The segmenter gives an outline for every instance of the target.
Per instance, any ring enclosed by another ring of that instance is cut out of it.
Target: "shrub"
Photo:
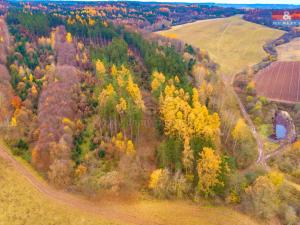
[[[165,169],[157,169],[152,172],[148,186],[151,190],[155,197],[160,198],[170,198],[175,197],[181,199],[185,198],[190,192],[191,194],[191,185],[183,175],[179,171],[172,175],[169,170]]]
[[[252,80],[252,82],[249,82],[246,88],[246,90],[248,94],[249,95],[253,95],[255,91],[255,84]]]
[[[191,185],[183,175],[181,172],[176,172],[172,179],[171,186],[171,191],[172,195],[176,197],[176,198],[183,199],[189,195],[190,193],[191,195]]]
[[[279,197],[277,193],[275,185],[274,185],[268,177],[264,176],[259,176],[255,181],[253,185],[248,187],[245,191],[245,194],[243,200],[243,205],[245,209],[250,211],[255,214],[255,215],[265,219],[269,219],[276,215],[276,211],[277,213],[280,200],[279,202]]]
[[[245,177],[247,181],[247,184],[253,184],[256,179],[260,176],[264,176],[266,173],[265,169],[261,167],[256,167],[255,169],[247,173],[246,173]]]
[[[231,190],[229,194],[226,199],[226,202],[233,203],[240,203],[241,200],[240,195],[236,190]]]
[[[259,98],[260,102],[264,105],[268,104],[268,101],[266,97],[262,96],[260,97]]]
[[[248,102],[252,102],[254,99],[254,97],[249,95],[249,97],[248,95],[246,99],[247,101]]]
[[[278,162],[278,166],[281,171],[287,173],[291,173],[293,170],[294,169],[292,161],[288,158],[285,158],[279,161]]]
[[[101,149],[98,151],[98,157],[100,158],[104,158],[106,153],[105,154],[105,150]]]
[[[284,220],[284,224],[289,225],[291,225],[296,224],[297,220],[297,215],[295,209],[293,207],[285,205],[285,207],[284,205],[280,211],[284,214],[282,216]]]
[[[227,188],[227,194],[226,201],[230,203],[240,203],[241,199],[241,196],[245,189],[248,183],[245,177],[236,172],[230,176],[229,176]]]
[[[300,104],[296,104],[294,107],[294,108],[298,113],[300,110]]]
[[[283,174],[275,171],[271,172],[268,175],[268,177],[271,181],[276,187],[280,187],[283,183],[284,182],[284,178]]]
[[[85,158],[85,173],[76,180],[75,187],[78,190],[83,192],[87,194],[94,194],[103,191],[107,191],[113,194],[118,194],[124,184],[124,179],[120,172],[114,169],[112,164],[108,161],[101,160],[96,158],[95,154],[91,154]]]
[[[48,177],[51,183],[55,185],[57,187],[62,188],[66,187],[71,184],[72,177],[73,173],[73,162],[70,160],[64,160],[60,159],[62,160],[55,160],[50,167],[50,169],[48,173]]]
[[[237,149],[236,154],[236,159],[238,168],[246,168],[252,164],[255,160],[257,155],[256,147],[255,149],[254,144],[247,142],[249,143],[241,143],[239,149]]]
[[[16,144],[12,150],[12,152],[14,155],[21,156],[21,157],[29,162],[31,158],[31,155],[29,151],[29,147],[27,143],[23,139],[19,139],[19,140]]]
[[[98,182],[100,189],[111,191],[111,192],[116,194],[117,193],[120,191],[122,183],[123,183],[122,179],[120,175],[117,171],[112,171],[105,174],[99,178]]]
[[[294,169],[291,175],[297,179],[300,179],[300,166],[299,166],[295,169]]]
[[[150,177],[150,180],[148,186],[152,191],[155,197],[160,198],[166,198],[170,197],[171,190],[170,187],[170,181],[171,177],[170,172],[166,169],[159,169],[153,171]]]

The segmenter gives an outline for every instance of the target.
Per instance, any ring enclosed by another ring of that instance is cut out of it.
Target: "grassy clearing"
[[[278,46],[276,49],[278,53],[278,60],[281,61],[300,61],[300,38],[296,38],[291,41],[291,42]]]
[[[234,210],[229,207],[217,207],[209,205],[199,205],[182,201],[160,201],[146,201],[141,203],[134,206],[130,210],[134,209],[137,213],[152,221],[156,221],[161,224],[184,225],[238,225],[244,225],[265,224],[263,223],[257,223],[252,220],[248,217]]]
[[[220,72],[232,77],[237,73],[248,67],[261,61],[267,55],[262,46],[267,42],[280,36],[285,32],[278,30],[269,28],[243,20],[240,16],[228,17],[230,18],[200,21],[184,25],[176,26],[169,30],[159,32],[160,34],[180,39],[201,49],[207,51],[214,61],[220,65]]]
[[[102,225],[115,224],[103,219],[89,215],[61,204],[54,202],[41,194],[37,190],[32,187],[24,177],[19,175],[11,166],[9,166],[0,159],[0,184],[1,188],[0,197],[0,224],[4,224],[17,225],[22,224],[27,225],[48,225],[52,224],[58,225],[62,224],[67,225]]]
[[[70,207],[50,199],[37,191],[24,177],[19,175],[15,170],[0,158],[0,184],[1,188],[0,197],[0,224],[4,224],[17,225],[21,224],[26,225],[48,225],[52,224],[59,225],[96,225],[117,224],[94,215],[86,213]],[[259,224],[253,221],[248,217],[228,207],[218,207],[207,205],[202,205],[190,203],[183,201],[163,201],[139,200],[141,201],[128,202],[116,201],[107,203],[102,201],[98,205],[106,208],[110,208],[116,212],[116,218],[119,222],[118,213],[129,215],[134,218],[142,218],[150,223],[187,225],[191,224],[200,225],[215,225],[219,224],[226,225],[255,225]],[[97,202],[94,206],[97,207]]]

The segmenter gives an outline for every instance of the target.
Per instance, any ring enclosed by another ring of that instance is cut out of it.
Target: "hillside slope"
[[[279,30],[273,29],[256,24],[245,21],[239,16],[228,17],[230,18],[200,21],[184,25],[176,26],[169,30],[158,32],[162,35],[174,37],[179,39],[203,50],[207,51],[214,61],[220,65],[220,71],[225,74],[232,76],[251,65],[258,63],[265,57],[267,56],[266,52],[262,48],[265,43],[271,40],[273,40],[282,35],[284,32]]]
[[[105,224],[184,224],[204,225],[208,224],[215,225],[219,224],[226,225],[253,225],[257,224],[248,217],[232,209],[225,207],[201,206],[195,204],[179,201],[152,201],[148,200],[128,202],[121,201],[113,202],[101,200],[97,202],[91,202],[67,193],[55,190],[33,174],[19,162],[14,159],[5,149],[4,151],[5,146],[1,145],[0,152],[0,169],[1,173],[0,180],[1,189],[0,196],[0,223],[13,225],[24,224],[37,225],[42,223],[43,225],[52,224],[70,224],[74,225],[81,224],[96,224],[100,225]]]

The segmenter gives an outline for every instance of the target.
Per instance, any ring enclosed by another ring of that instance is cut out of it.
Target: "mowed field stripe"
[[[297,63],[293,62],[293,70],[292,74],[290,91],[289,95],[291,96],[292,101],[297,101],[297,94],[298,90],[297,88],[298,76],[298,72],[297,74],[298,68]]]
[[[280,95],[276,98],[280,99],[284,99],[288,96],[288,90],[289,82],[287,82],[288,80],[289,75],[286,74],[286,69],[289,70],[289,66],[288,63],[280,63],[279,65],[279,69],[280,71],[283,67],[283,70],[280,77],[281,77],[280,81],[277,87],[280,88]],[[290,100],[288,99],[286,99],[286,100]]]
[[[280,81],[280,68],[281,70],[280,64],[279,66],[279,67],[276,71],[276,65],[277,65],[281,63],[276,62],[273,66],[271,72],[270,70],[269,76],[275,80],[273,80],[274,84],[273,86],[271,81],[270,85],[269,83],[270,87],[270,91],[271,90],[273,91],[269,94],[272,96],[276,96],[278,89],[277,87],[278,77]],[[275,76],[275,79],[272,77]],[[272,75],[275,74],[277,75]],[[272,82],[272,79],[271,80]]]
[[[260,90],[262,94],[262,95],[266,95],[270,94],[268,92],[269,89],[268,88],[271,82],[272,78],[272,74],[273,66],[271,65],[269,70],[267,70],[263,71],[260,75],[261,78],[260,83],[261,81]]]
[[[294,96],[293,98],[294,94],[293,93],[297,91],[295,90],[293,90],[293,82],[295,82],[297,80],[295,70],[295,62],[291,62],[289,63],[290,65],[289,69],[290,73],[288,73],[289,80],[290,82],[289,81],[288,93],[288,97],[290,100],[291,101],[295,101]]]
[[[294,77],[294,65],[295,65],[293,61],[291,67],[291,72],[289,86],[288,91],[289,89],[289,96],[291,92],[292,81]]]

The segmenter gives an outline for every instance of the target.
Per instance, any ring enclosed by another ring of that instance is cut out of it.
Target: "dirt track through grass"
[[[236,74],[247,67],[257,63],[267,56],[266,52],[263,49],[263,45],[267,42],[275,39],[282,35],[285,32],[248,22],[242,19],[241,16],[234,16],[229,18],[210,20],[206,20],[188,24],[176,26],[169,30],[159,32],[159,34],[167,36],[172,36],[201,49],[207,51],[214,61],[220,65],[220,72],[232,78]]]
[[[0,145],[0,167],[1,171],[0,182],[2,189],[0,193],[1,204],[0,205],[0,224],[11,224],[9,225],[22,224],[39,225],[43,222],[43,225],[54,224],[49,221],[58,221],[57,225],[63,224],[78,225],[95,224],[99,225],[114,224],[139,224],[143,225],[151,224],[194,225],[220,225],[255,225],[259,224],[255,222],[248,217],[228,207],[203,205],[191,203],[183,201],[172,201],[142,200],[130,202],[125,202],[121,199],[114,201],[101,200],[96,202],[88,201],[82,197],[61,191],[55,189],[39,178],[21,163],[11,156],[6,146]],[[30,213],[29,208],[35,210]],[[21,220],[13,220],[18,217]],[[8,201],[7,196],[11,196]],[[13,208],[15,210],[7,210]],[[15,221],[22,221],[21,223]]]

